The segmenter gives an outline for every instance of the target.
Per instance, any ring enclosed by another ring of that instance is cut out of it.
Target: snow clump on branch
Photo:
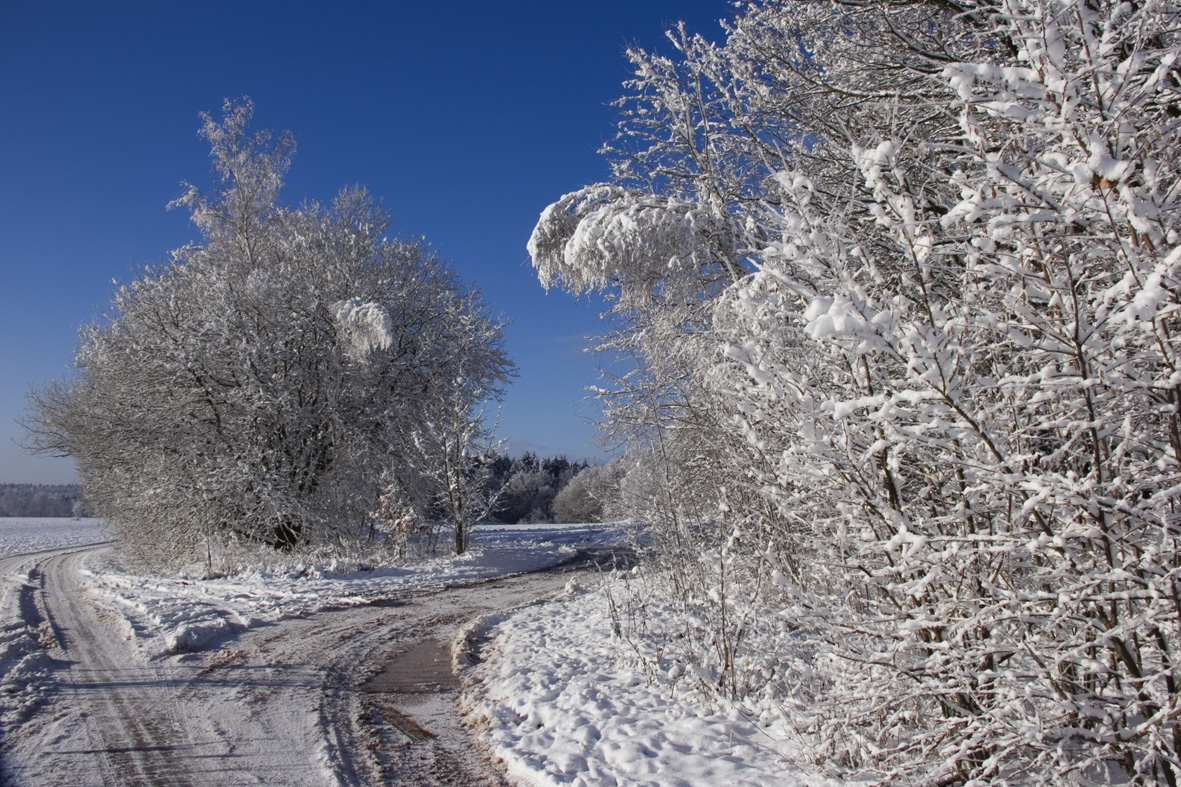
[[[392,321],[388,312],[382,305],[357,298],[337,302],[334,306],[335,319],[340,332],[339,338],[343,349],[349,357],[358,362],[363,362],[372,351],[388,349],[393,341]]]

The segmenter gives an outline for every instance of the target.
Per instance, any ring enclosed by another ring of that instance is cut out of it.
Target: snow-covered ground
[[[606,595],[598,583],[589,589],[570,587],[566,598],[488,619],[468,636],[489,639],[482,649],[484,660],[471,671],[465,703],[468,722],[506,765],[511,778],[527,785],[630,785],[650,787],[690,787],[694,785],[760,786],[835,785],[835,781],[794,768],[786,730],[753,723],[736,710],[718,711],[674,696],[665,680],[627,668],[626,646],[615,637]]]
[[[90,592],[107,607],[117,611],[139,651],[148,658],[203,648],[218,640],[255,626],[273,624],[287,618],[301,618],[322,610],[368,604],[380,600],[404,598],[412,592],[539,570],[576,556],[580,549],[599,548],[622,542],[626,536],[619,528],[603,525],[483,525],[475,533],[471,549],[462,556],[449,555],[406,566],[363,568],[345,561],[295,563],[251,568],[224,579],[199,579],[136,575],[120,571],[110,561],[92,560],[85,574]]]
[[[103,521],[96,519],[52,518],[16,518],[0,517],[0,558],[40,551],[90,544],[107,540],[109,536]]]
[[[820,785],[834,782],[795,769],[784,730],[752,723],[736,710],[722,711],[698,705],[628,666],[626,649],[612,634],[613,626],[597,575],[583,573],[558,600],[498,612],[477,622],[456,640],[455,652],[466,686],[461,704],[470,725],[505,766],[511,780],[528,785]],[[190,652],[229,647],[247,630],[306,618],[319,611],[349,607],[373,609],[373,602],[408,600],[413,593],[549,567],[585,550],[617,545],[627,538],[623,530],[601,525],[483,526],[469,555],[441,558],[411,566],[360,570],[345,564],[298,564],[250,569],[227,578],[201,579],[139,576],[120,571],[105,551],[84,555],[81,594],[128,638],[144,664],[182,664]],[[45,617],[30,607],[31,589],[40,582],[33,558],[5,558],[1,687],[14,718],[24,718],[41,704],[38,684],[51,668],[36,643],[51,637],[30,624]],[[4,556],[106,540],[101,523],[91,520],[0,520]],[[481,647],[475,667],[464,656],[474,643]]]

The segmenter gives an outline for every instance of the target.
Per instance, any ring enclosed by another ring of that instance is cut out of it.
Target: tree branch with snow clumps
[[[391,317],[388,312],[382,305],[357,298],[347,300],[338,302],[335,306],[336,321],[341,331],[341,340],[347,354],[356,361],[363,362],[372,351],[388,349],[394,340]]]
[[[702,689],[762,708],[807,706],[798,724],[833,771],[870,773],[884,783],[1181,783],[1181,158],[1181,11],[1175,1],[1003,0],[957,4],[880,0],[842,3],[757,1],[742,5],[721,45],[674,30],[678,60],[633,51],[636,74],[612,155],[616,191],[597,186],[594,210],[569,212],[563,231],[562,281],[573,289],[609,270],[617,332],[607,346],[626,353],[630,364],[607,393],[609,428],[639,436],[652,459],[623,483],[646,493],[636,509],[655,525],[668,608],[680,608],[680,620],[637,623],[664,638],[658,651],[693,666]],[[652,265],[645,233],[618,234],[584,254],[602,219],[649,203],[707,212],[727,235],[706,234],[694,273]],[[552,281],[556,254],[539,246],[533,257],[543,281]]]

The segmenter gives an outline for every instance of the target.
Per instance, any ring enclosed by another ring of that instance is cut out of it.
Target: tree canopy
[[[83,329],[73,375],[33,393],[30,422],[34,447],[72,456],[94,513],[115,522],[128,553],[152,565],[167,564],[203,551],[211,539],[237,539],[286,548],[358,534],[384,494],[424,508],[439,491],[430,485],[428,448],[461,423],[479,418],[478,404],[497,395],[514,368],[502,348],[502,324],[489,315],[477,291],[463,285],[421,241],[387,238],[388,217],[362,187],[345,188],[328,207],[310,201],[294,208],[278,202],[280,189],[295,148],[291,135],[249,134],[250,102],[226,102],[221,120],[203,114],[202,136],[210,143],[217,188],[207,194],[191,186],[172,206],[188,209],[203,241],[174,251],[170,260],[116,290],[110,316]]]

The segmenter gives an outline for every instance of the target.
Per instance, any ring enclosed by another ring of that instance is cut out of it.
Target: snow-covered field
[[[0,517],[0,558],[46,550],[90,544],[107,540],[109,536],[102,521],[97,519],[49,518],[14,518]]]
[[[456,642],[455,653],[466,685],[462,702],[467,721],[505,766],[512,781],[538,785],[815,785],[834,783],[794,769],[783,731],[751,723],[736,710],[724,712],[697,705],[629,667],[624,647],[612,635],[612,623],[598,577],[582,574],[558,600],[497,613],[474,623]],[[533,570],[555,564],[583,550],[622,543],[625,531],[603,525],[485,526],[468,556],[440,558],[413,566],[360,570],[344,565],[293,564],[278,568],[257,567],[223,579],[195,579],[137,576],[117,570],[106,551],[88,555],[84,563],[82,591],[130,639],[143,662],[162,664],[226,644],[248,629],[304,618],[317,611],[405,599],[412,593]],[[35,682],[48,665],[37,653],[35,632],[17,632],[10,619],[20,620],[23,591],[34,583],[30,560],[7,558],[3,607],[9,646],[0,689],[12,698],[28,694],[27,708],[36,708]],[[4,556],[106,540],[101,524],[93,520],[0,520]],[[464,655],[474,641],[481,647],[475,667]]]

